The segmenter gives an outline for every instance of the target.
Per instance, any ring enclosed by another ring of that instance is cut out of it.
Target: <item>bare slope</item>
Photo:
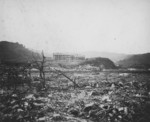
[[[22,44],[16,43],[5,41],[1,41],[0,44],[0,61],[3,62],[16,62],[14,63],[19,62],[25,62],[29,61],[33,58],[33,54],[38,54],[24,47]]]
[[[137,54],[130,57],[126,59],[119,61],[118,64],[124,67],[140,68],[150,68],[150,53],[147,53],[143,54]]]
[[[82,65],[86,65],[90,64],[88,65],[99,67],[103,65],[104,67],[104,68],[108,69],[112,69],[116,68],[115,64],[114,64],[112,60],[111,62],[111,60],[107,58],[98,57],[96,58],[90,58],[85,61],[82,63],[80,64]]]

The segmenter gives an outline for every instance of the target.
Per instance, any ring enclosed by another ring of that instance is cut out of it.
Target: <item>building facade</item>
[[[65,53],[53,53],[53,59],[56,61],[74,61],[85,60],[85,57],[80,55],[64,54]]]

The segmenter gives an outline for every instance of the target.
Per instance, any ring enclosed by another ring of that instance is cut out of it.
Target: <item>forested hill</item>
[[[38,53],[36,53],[28,49],[21,44],[17,43],[10,42],[6,41],[1,41],[0,44],[0,61],[3,62],[9,62],[20,63],[30,61],[33,59],[33,55],[38,55]]]
[[[104,68],[108,69],[112,69],[116,68],[115,64],[114,64],[112,60],[111,62],[111,60],[107,58],[98,57],[96,58],[89,58],[85,61],[80,64],[83,65],[88,65],[88,64],[92,66],[97,66],[98,67],[102,65],[104,66]]]

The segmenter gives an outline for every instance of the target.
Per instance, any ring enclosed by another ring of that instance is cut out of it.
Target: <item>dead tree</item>
[[[73,79],[66,75],[63,71],[59,70],[58,70],[54,68],[54,71],[53,72],[59,75],[59,76],[62,75],[63,76],[73,83],[74,89],[77,87],[79,87],[79,86],[76,81],[78,79],[76,78]],[[49,68],[52,72],[51,68],[50,67]]]
[[[58,75],[58,76],[62,75],[63,76],[73,83],[74,87],[74,88],[79,87],[79,86],[76,81],[78,79],[76,78],[73,79],[66,75],[63,71],[55,69],[56,68],[52,69],[51,68],[50,64],[48,64],[45,56],[44,55],[43,51],[42,51],[40,60],[38,59],[33,55],[34,60],[33,63],[35,66],[39,71],[40,78],[41,80],[42,88],[46,88],[46,83],[45,72],[45,68],[48,67],[49,67],[49,71]]]
[[[44,54],[42,50],[41,57],[42,58],[38,59],[33,55],[34,60],[33,63],[35,66],[39,71],[40,78],[41,80],[42,88],[45,88],[46,86],[45,73],[45,69],[46,65],[45,67],[46,63],[46,56],[45,58]]]

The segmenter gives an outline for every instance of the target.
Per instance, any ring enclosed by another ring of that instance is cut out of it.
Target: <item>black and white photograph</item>
[[[150,122],[150,0],[0,0],[0,122]]]

